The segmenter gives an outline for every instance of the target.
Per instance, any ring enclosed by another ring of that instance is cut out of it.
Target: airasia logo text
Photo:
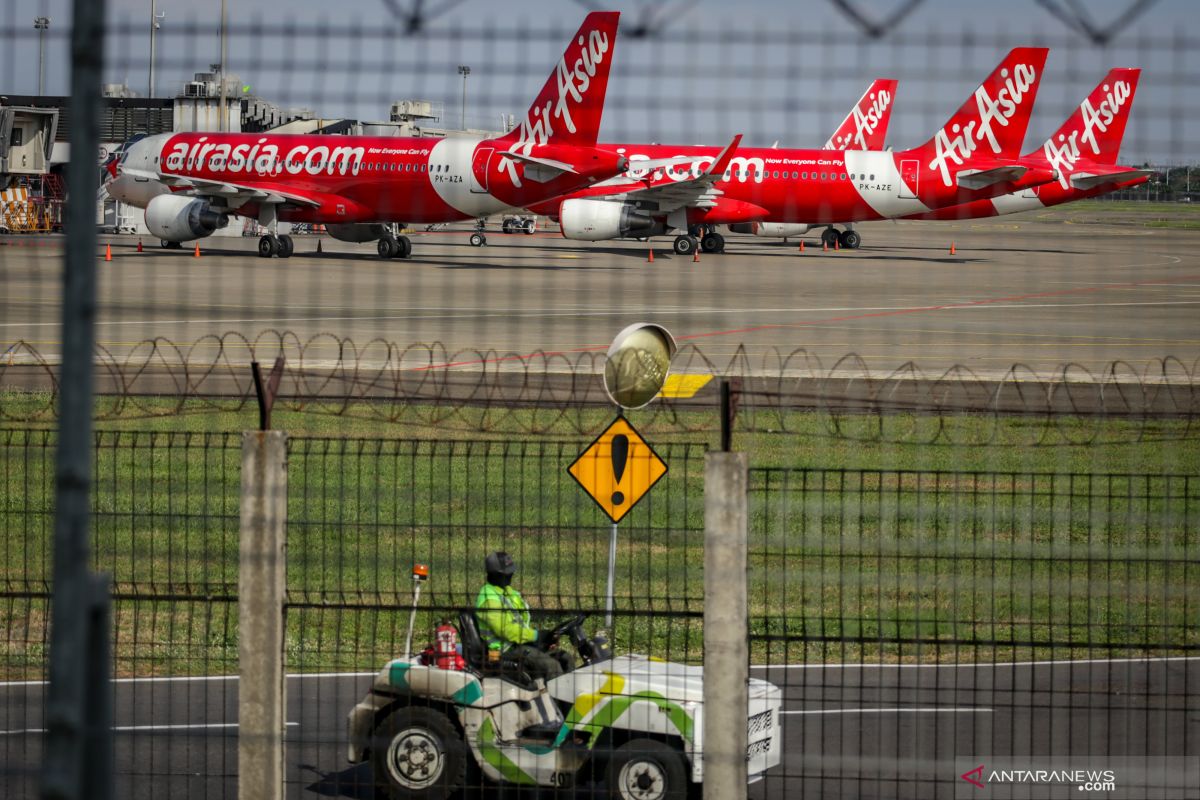
[[[853,129],[831,139],[825,149],[845,149],[852,144],[858,149],[863,150],[868,149],[866,137],[874,133],[883,120],[886,112],[892,101],[891,93],[882,89],[871,96],[865,111],[861,103],[852,109]]]
[[[543,107],[536,107],[521,121],[517,141],[512,148],[513,152],[529,155],[534,145],[546,144],[554,133],[556,120],[560,120],[569,133],[575,133],[577,129],[571,114],[571,106],[582,102],[590,87],[598,67],[603,61],[610,48],[608,34],[600,30],[592,30],[586,40],[582,34],[577,40],[580,54],[572,66],[568,67],[565,52],[556,68],[557,99],[548,100]],[[497,163],[497,171],[507,171],[514,186],[519,188],[522,184],[517,174],[513,158],[501,157]]]
[[[948,134],[945,128],[940,129],[934,138],[935,155],[928,166],[939,171],[946,187],[953,186],[949,165],[961,166],[985,140],[995,155],[1002,150],[992,126],[1006,127],[1011,119],[1016,114],[1029,90],[1037,81],[1037,71],[1033,66],[1017,63],[1010,76],[1008,69],[1002,69],[1000,74],[1005,80],[994,99],[989,94],[986,86],[981,86],[974,92],[978,116],[964,127],[955,122]]]
[[[1081,143],[1090,145],[1092,155],[1100,155],[1101,148],[1096,135],[1105,133],[1132,96],[1132,87],[1124,81],[1115,81],[1112,86],[1106,85],[1102,87],[1102,96],[1098,106],[1093,106],[1091,97],[1084,100],[1080,107],[1082,127],[1072,131],[1069,135],[1059,133],[1057,145],[1052,138],[1043,145],[1043,152],[1051,167],[1058,170],[1060,184],[1065,190],[1070,188],[1070,175],[1082,154]]]
[[[261,176],[278,176],[285,172],[291,175],[305,173],[309,175],[358,174],[366,152],[364,147],[296,145],[281,157],[279,146],[264,137],[255,142],[243,142],[235,145],[228,142],[210,143],[207,136],[201,136],[194,143],[176,142],[164,160],[166,170],[173,172],[200,172],[206,169],[212,172],[254,174]]]

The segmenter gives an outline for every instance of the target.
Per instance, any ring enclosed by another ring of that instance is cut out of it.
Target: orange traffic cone
[[[700,256],[699,249],[693,250],[693,263],[700,262]]]
[[[956,254],[956,250],[954,242],[952,241],[950,248],[950,252],[949,250],[950,255],[954,255]]]
[[[322,243],[320,239],[319,238],[317,242],[316,253],[319,253],[318,254],[322,253]]]
[[[840,251],[840,239],[835,239],[834,247],[835,251]]]
[[[652,263],[654,262],[654,251],[651,247],[648,254],[647,262]]]
[[[143,252],[143,244],[141,239],[139,237],[139,240],[137,246],[137,252],[140,252],[139,253]]]
[[[805,244],[804,240],[801,240],[799,244],[799,252],[804,252],[805,250]]]
[[[201,256],[200,248],[198,242],[195,246],[194,254],[194,258],[200,258]]]
[[[111,248],[111,244],[106,244],[105,259],[106,262],[111,262],[112,260]]]
[[[823,252],[827,252],[828,250],[828,246],[827,242],[823,241],[822,244],[822,248]]]

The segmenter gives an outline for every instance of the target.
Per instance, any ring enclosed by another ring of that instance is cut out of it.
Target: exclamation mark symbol
[[[611,442],[611,455],[614,477],[614,487],[620,484],[627,464],[629,445],[628,437],[622,433],[614,436]],[[611,497],[611,501],[614,506],[622,505],[626,499],[621,491],[614,491]]]

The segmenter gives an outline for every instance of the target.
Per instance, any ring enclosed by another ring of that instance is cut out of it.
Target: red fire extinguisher
[[[458,652],[458,630],[450,623],[444,620],[435,630],[435,640],[434,647],[437,668],[462,671],[465,667],[465,661]]]

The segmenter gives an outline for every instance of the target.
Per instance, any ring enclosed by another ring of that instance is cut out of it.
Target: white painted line
[[[780,711],[784,715],[825,715],[848,714],[877,714],[900,713],[993,713],[994,709],[990,708],[976,707],[890,707],[888,708],[867,708],[833,709]]]
[[[115,726],[111,729],[115,732],[141,732],[176,731],[215,729],[235,729],[239,727],[238,723],[199,723],[193,724],[140,725],[134,726]],[[40,728],[21,729],[0,731],[0,736],[46,734],[48,729]],[[299,722],[287,722],[286,727],[299,727]]]
[[[239,675],[219,675],[213,676],[143,677],[118,678],[111,682],[116,684],[135,683],[203,682],[228,681],[235,681],[239,679]],[[285,677],[289,679],[374,677],[380,673],[376,672],[316,673],[308,673],[290,674]],[[0,688],[9,687],[25,687],[46,686],[49,681],[11,681],[9,682],[0,682]]]
[[[977,662],[946,664],[884,664],[862,663],[751,665],[751,669],[767,670],[772,669],[802,669],[915,668],[976,669],[1041,666],[1092,664],[1146,664],[1154,662],[1200,661],[1200,656],[1180,656],[1178,657],[1157,657],[1114,659],[1071,659],[1013,662]]]
[[[1147,664],[1155,662],[1199,661],[1200,656],[1179,656],[1114,659],[1096,659],[1027,661],[1019,662],[973,662],[949,664],[876,664],[872,663],[790,664],[754,664],[749,667],[757,670],[834,669],[898,668],[989,669],[1034,666],[1095,664]],[[239,679],[238,675],[214,676],[146,677],[117,678],[112,683],[154,683],[235,681]],[[361,678],[378,676],[379,671],[366,672],[302,673],[286,675],[291,680],[342,678]],[[0,688],[36,687],[47,685],[48,681],[10,681],[0,683]]]

